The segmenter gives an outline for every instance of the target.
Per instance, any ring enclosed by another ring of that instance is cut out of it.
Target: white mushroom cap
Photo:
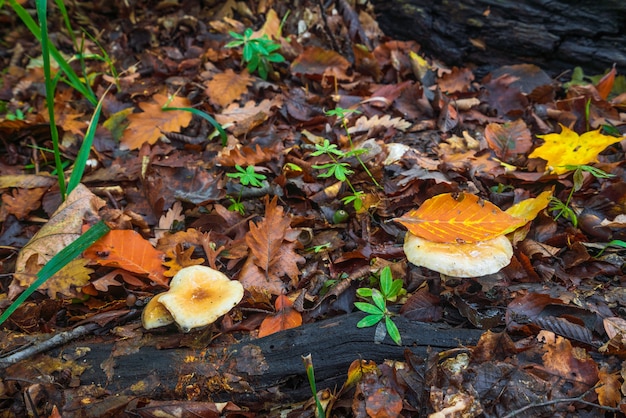
[[[192,329],[205,326],[214,322],[221,316],[228,312],[243,299],[244,289],[240,282],[231,280],[227,276],[220,272],[205,266],[191,266],[182,269],[175,275],[171,281],[169,290],[160,296],[159,301],[170,313],[183,332],[188,332]]]
[[[174,323],[174,319],[170,313],[159,300],[164,293],[162,293],[153,297],[144,308],[142,314],[142,325],[147,330],[165,326]]]
[[[506,236],[502,235],[490,240],[473,243],[438,243],[429,241],[407,232],[404,245],[404,251],[409,261],[418,266],[422,266],[449,276],[462,277],[478,277],[495,273],[509,264],[513,253],[512,245]]]

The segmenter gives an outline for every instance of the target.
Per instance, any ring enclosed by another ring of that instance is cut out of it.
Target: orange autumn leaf
[[[235,73],[232,69],[227,69],[225,72],[215,75],[212,80],[205,83],[207,88],[206,87],[205,93],[211,102],[221,107],[225,107],[241,97],[248,89],[249,86],[253,84],[253,79],[249,74],[247,70],[245,70],[240,74]]]
[[[161,136],[165,132],[178,132],[183,128],[189,125],[192,119],[192,113],[178,110],[164,111],[162,107],[189,107],[191,104],[187,98],[175,97],[171,100],[167,96],[160,94],[155,94],[153,97],[154,102],[145,102],[138,104],[143,112],[138,113],[134,113],[128,116],[129,124],[123,134],[120,144],[120,149],[138,149],[145,143],[154,144]]]
[[[600,96],[604,100],[606,100],[613,88],[617,71],[614,65],[612,69],[605,75],[601,79],[595,86]]]
[[[275,302],[276,313],[268,316],[261,323],[258,336],[263,337],[280,331],[297,327],[302,325],[302,317],[300,313],[293,308],[293,304],[287,296],[283,295],[279,295]]]
[[[463,193],[456,195],[449,193],[439,195],[427,200],[416,210],[411,211],[399,218],[393,219],[406,227],[412,234],[430,241],[441,243],[471,243],[490,240],[510,232],[527,223],[525,219],[517,218],[506,213],[491,203],[471,194]]]
[[[333,77],[337,79],[346,80],[350,78],[347,74],[347,71],[351,65],[349,61],[337,52],[313,46],[306,48],[292,63],[291,68],[291,72],[295,74],[302,74],[314,79],[321,79],[324,77]]]
[[[154,283],[167,287],[169,281],[164,276],[165,269],[162,263],[164,259],[164,254],[156,249],[137,232],[130,230],[112,230],[86,250],[84,253],[84,257],[88,258],[101,265],[121,268],[134,273],[147,275]]]
[[[601,134],[599,129],[594,131],[590,131],[580,135],[561,124],[562,132],[557,134],[537,135],[540,138],[544,139],[545,143],[533,151],[528,158],[540,158],[547,161],[547,169],[555,174],[563,174],[570,170],[564,166],[581,165],[598,162],[598,155],[608,146],[621,141],[623,138],[614,137]]]

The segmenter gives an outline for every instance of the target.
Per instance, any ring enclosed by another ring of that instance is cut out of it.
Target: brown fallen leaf
[[[144,111],[140,113],[134,113],[128,116],[129,124],[123,134],[120,144],[120,149],[138,149],[145,143],[154,144],[161,136],[163,132],[179,132],[181,128],[187,127],[193,118],[190,112],[177,110],[167,111],[162,110],[163,106],[174,107],[189,107],[192,103],[186,98],[174,97],[171,101],[166,95],[156,94],[153,97],[154,102],[143,102],[138,105]]]
[[[69,245],[81,235],[83,223],[93,224],[99,219],[98,210],[104,206],[105,202],[96,196],[83,185],[79,184],[70,194],[67,199],[54,213],[51,218],[19,253],[16,263],[16,268],[13,280],[9,288],[9,299],[14,299],[25,288],[34,282],[37,272],[55,255],[61,250]],[[55,291],[50,296],[55,297]]]
[[[302,325],[302,317],[300,313],[293,308],[293,303],[286,295],[279,295],[275,302],[276,313],[268,316],[263,320],[259,328],[259,338],[284,330],[294,328]]]
[[[227,106],[242,96],[247,91],[249,86],[253,84],[253,79],[245,69],[240,75],[236,73],[231,69],[226,69],[225,72],[215,75],[212,80],[205,83],[206,87],[205,92],[211,102],[221,107]]]

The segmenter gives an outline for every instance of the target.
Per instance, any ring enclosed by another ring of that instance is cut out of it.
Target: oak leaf
[[[590,131],[580,135],[561,124],[562,132],[544,135],[536,135],[540,138],[544,139],[545,143],[533,151],[528,157],[531,158],[540,158],[547,161],[547,169],[554,174],[562,174],[571,170],[565,166],[582,165],[598,161],[598,154],[610,145],[620,142],[624,138],[604,135],[600,133],[600,130]]]
[[[419,209],[411,211],[403,216],[394,220],[405,226],[412,234],[430,241],[442,243],[472,243],[490,240],[510,232],[527,223],[527,220],[514,217],[500,210],[497,206],[474,195],[462,192],[455,196],[451,193],[438,195],[424,202]]]
[[[333,77],[340,80],[351,80],[353,77],[347,75],[347,71],[351,65],[349,61],[337,52],[313,46],[307,48],[292,62],[291,69],[291,73],[304,75],[312,79],[320,80],[326,77]]]
[[[78,258],[71,261],[38,288],[42,290],[46,289],[51,298],[56,298],[58,292],[67,297],[77,297],[81,295],[76,289],[87,285],[90,279],[90,275],[95,271],[86,266],[89,260],[85,258]]]
[[[88,250],[84,252],[84,256],[101,265],[121,268],[130,272],[147,275],[152,281],[159,285],[168,286],[169,280],[164,275],[165,269],[162,264],[164,260],[164,254],[156,249],[137,232],[130,230],[112,230],[91,246]]]
[[[293,308],[293,302],[286,296],[281,294],[277,298],[275,302],[276,313],[268,316],[263,320],[259,328],[258,338],[260,338],[280,331],[297,327],[302,325],[302,315]]]
[[[249,86],[253,84],[253,79],[245,69],[240,75],[236,73],[232,70],[228,68],[225,72],[215,75],[212,80],[205,83],[206,87],[205,93],[213,104],[221,107],[225,107],[241,97],[247,91]]]
[[[297,283],[299,272],[297,264],[304,262],[304,258],[295,252],[295,231],[290,228],[290,218],[284,214],[283,208],[277,205],[277,196],[270,201],[266,197],[266,210],[264,219],[257,224],[250,222],[250,231],[245,238],[246,243],[250,249],[250,253],[242,270],[240,280],[246,289],[254,288],[265,290],[273,294],[281,294],[287,288],[281,277],[286,275],[291,279],[293,284]]]
[[[160,138],[163,132],[178,132],[183,128],[189,125],[192,119],[192,115],[190,112],[178,110],[166,111],[162,107],[189,107],[192,103],[186,98],[175,97],[171,100],[166,95],[156,94],[152,97],[154,102],[145,102],[138,104],[143,112],[128,115],[129,124],[122,136],[120,146],[121,149],[139,149],[144,143],[153,144]]]

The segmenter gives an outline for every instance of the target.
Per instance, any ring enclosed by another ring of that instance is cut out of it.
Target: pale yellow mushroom
[[[244,292],[243,286],[237,281],[230,280],[227,276],[220,272],[205,266],[192,266],[181,269],[172,279],[168,291],[160,295],[159,301],[169,312],[179,327],[184,332],[188,332],[193,329],[206,326],[214,322],[220,317],[228,312],[242,300]]]
[[[153,297],[144,308],[142,315],[142,321],[143,327],[147,330],[165,326],[174,323],[174,319],[164,305],[159,302],[160,297],[165,293],[161,293]]]
[[[429,241],[407,232],[404,245],[404,251],[408,261],[418,266],[423,266],[448,276],[463,277],[478,277],[495,273],[509,264],[513,254],[512,246],[507,236],[500,236],[490,240],[468,244],[469,243],[438,243]]]

